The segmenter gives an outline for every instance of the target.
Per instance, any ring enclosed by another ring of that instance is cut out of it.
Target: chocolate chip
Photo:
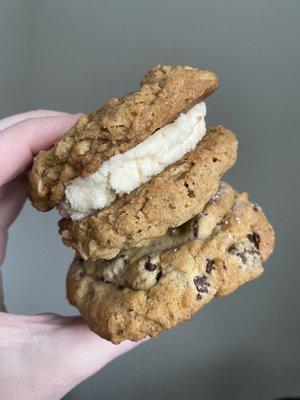
[[[192,240],[194,240],[198,239],[199,229],[199,225],[198,225],[200,218],[201,220],[202,214],[200,213],[198,214],[192,218],[190,225],[191,232],[192,236]]]
[[[243,251],[243,253],[239,251],[240,250],[236,247],[237,246],[233,244],[233,245],[230,246],[227,251],[231,254],[235,255],[241,258],[242,261],[245,265],[247,261],[247,259],[245,255]]]
[[[195,195],[194,191],[190,189],[189,185],[186,181],[184,184],[184,185],[187,189],[188,191],[188,195],[190,198],[194,198],[195,196]]]
[[[73,264],[77,265],[81,265],[83,262],[82,258],[78,256],[76,256],[73,262]]]
[[[257,259],[256,255],[259,255],[259,252],[253,245],[238,243],[230,246],[227,250],[229,253],[234,255],[240,258],[244,265],[248,264],[252,263],[254,259]],[[248,238],[256,247],[255,241],[256,239],[257,242],[257,238],[255,239],[251,234],[251,240],[248,236]],[[249,258],[249,255],[253,256]]]
[[[227,251],[231,254],[236,254],[237,248],[234,244],[230,246]]]
[[[209,275],[214,268],[214,264],[213,260],[209,259],[206,259],[206,271]]]
[[[255,232],[251,233],[253,234],[248,234],[247,237],[253,244],[254,242],[255,247],[259,250],[260,238],[259,234],[258,234]]]
[[[162,275],[162,271],[159,271],[156,277],[156,278],[157,283],[160,279]]]
[[[198,226],[198,222],[192,221],[191,225],[191,229],[192,237],[193,239],[197,239],[198,235],[198,230],[199,232]]]
[[[252,249],[248,249],[247,252],[251,255],[256,255],[254,254],[259,255],[259,251],[253,248]]]
[[[223,269],[226,270],[227,270],[227,266],[224,262],[223,264]]]
[[[240,252],[236,253],[237,256],[241,258],[242,261],[245,265],[247,263],[247,259],[244,253],[241,253]]]
[[[203,275],[201,276],[195,276],[194,279],[194,283],[196,287],[197,293],[198,291],[197,298],[198,300],[202,299],[202,297],[204,293],[208,293],[209,289],[207,289],[211,286],[207,281],[207,276]]]
[[[156,269],[157,265],[151,262],[151,258],[152,257],[148,256],[145,262],[145,269],[149,271],[154,271]]]
[[[256,212],[258,212],[260,208],[257,204],[254,204],[253,206],[253,210]]]

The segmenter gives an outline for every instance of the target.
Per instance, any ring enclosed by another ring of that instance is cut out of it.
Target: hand
[[[114,345],[91,332],[81,317],[66,317],[50,314],[31,316],[12,315],[0,311],[0,400],[39,399],[48,400],[59,399],[79,383],[103,367],[112,360],[137,345],[130,342],[124,342],[118,346]],[[0,121],[0,265],[4,258],[8,229],[19,213],[26,198],[27,178],[25,173],[32,161],[33,156],[39,151],[50,146],[56,140],[78,119],[79,115],[73,115],[52,111],[40,110],[13,116]],[[1,275],[0,277],[0,310],[1,308]]]

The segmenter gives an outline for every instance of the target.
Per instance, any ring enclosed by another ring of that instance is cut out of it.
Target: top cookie
[[[212,72],[183,66],[157,66],[148,72],[141,83],[139,91],[130,93],[119,99],[113,98],[96,111],[86,116],[81,117],[73,127],[49,150],[41,151],[35,159],[29,178],[30,186],[29,195],[33,205],[41,211],[47,211],[60,202],[64,196],[65,184],[78,176],[85,177],[96,171],[102,163],[117,154],[125,152],[150,136],[153,132],[176,119],[180,113],[184,112],[216,90],[219,84],[218,76]]]

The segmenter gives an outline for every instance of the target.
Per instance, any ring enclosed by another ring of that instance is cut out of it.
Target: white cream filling
[[[206,110],[205,102],[201,102],[193,107],[185,114],[182,113],[175,121],[161,128],[145,140],[129,150],[125,153],[116,155],[103,163],[96,172],[85,178],[77,178],[69,182],[65,190],[65,198],[58,207],[62,215],[66,217],[71,217],[72,220],[78,220],[88,215],[94,211],[104,208],[113,202],[116,198],[132,191],[162,171],[168,166],[180,159],[188,152],[196,147],[197,144],[205,134],[206,130],[205,122]]]

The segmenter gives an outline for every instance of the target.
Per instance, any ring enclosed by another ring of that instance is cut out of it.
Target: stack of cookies
[[[126,339],[137,341],[147,336],[156,336],[160,331],[171,328],[184,321],[215,297],[228,295],[244,283],[257,277],[263,272],[262,263],[267,260],[274,247],[274,233],[260,207],[250,202],[246,193],[238,193],[229,185],[221,181],[223,174],[235,164],[237,153],[237,141],[234,133],[222,126],[206,128],[205,121],[206,111],[205,98],[218,89],[219,79],[213,72],[182,66],[157,66],[146,74],[137,92],[127,94],[120,99],[113,98],[96,111],[82,118],[50,149],[39,153],[35,159],[30,175],[30,197],[33,205],[43,212],[57,206],[63,218],[59,223],[63,243],[74,248],[76,255],[67,275],[67,295],[70,303],[77,307],[93,331],[116,344]]]

